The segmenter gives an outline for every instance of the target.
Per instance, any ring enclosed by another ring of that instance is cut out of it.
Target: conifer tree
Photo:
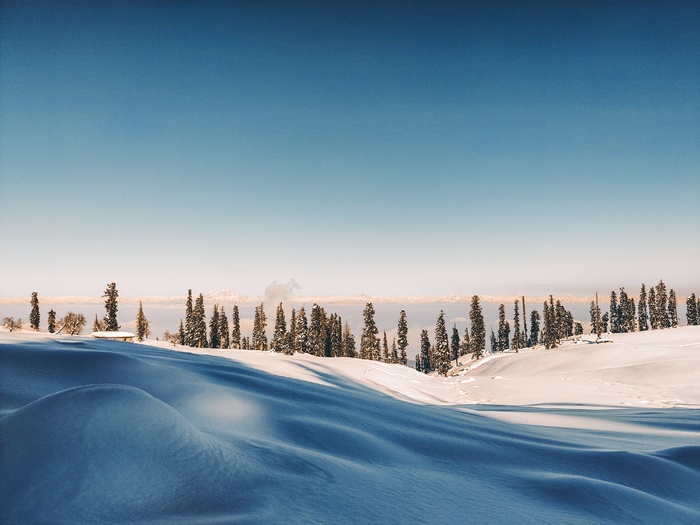
[[[582,335],[583,333],[583,327],[581,323],[579,322],[575,322],[574,333],[574,335]]]
[[[375,360],[379,359],[380,341],[377,336],[378,332],[374,319],[375,310],[372,303],[367,303],[363,313],[364,321],[364,327],[361,338],[360,349],[360,358],[364,359]]]
[[[137,312],[136,321],[136,335],[139,342],[141,342],[150,335],[150,327],[149,322],[146,317],[143,311],[142,304],[142,300],[139,303],[139,308]]]
[[[343,338],[343,329],[342,320],[339,315],[334,313],[329,317],[330,349],[330,356],[335,357],[341,357],[344,355]]]
[[[392,338],[391,353],[391,362],[394,363],[399,363],[399,359],[398,350],[395,338]]]
[[[289,328],[287,334],[287,341],[285,344],[285,353],[291,355],[295,352],[296,336],[296,330],[297,322],[296,318],[297,316],[295,308],[293,308],[291,314],[289,324]]]
[[[203,294],[200,293],[195,302],[192,314],[193,333],[192,346],[199,348],[208,348],[207,334],[207,330],[205,314]]]
[[[609,313],[605,312],[602,317],[601,319],[603,332],[606,333],[608,332],[609,317]]]
[[[386,331],[383,332],[382,349],[382,361],[387,363],[390,362],[390,358],[389,349],[387,338]]]
[[[649,315],[651,328],[652,330],[659,329],[660,325],[657,310],[656,292],[655,287],[652,286],[649,291],[648,300]]]
[[[182,319],[180,319],[179,330],[178,329],[179,344],[184,346],[186,341],[185,329],[183,323]]]
[[[464,335],[461,341],[460,350],[460,356],[463,356],[467,354],[471,353],[471,347],[470,340],[469,331],[468,327],[465,327]]]
[[[103,331],[104,329],[104,322],[98,319],[98,317],[96,313],[92,328],[93,332]]]
[[[300,353],[308,353],[308,328],[307,319],[304,306],[302,306],[297,316],[297,325],[295,330],[296,334],[295,348],[295,352]]]
[[[345,357],[353,358],[357,357],[356,346],[354,335],[352,334],[348,323],[346,322],[344,327],[343,336],[343,353]]]
[[[451,353],[451,360],[455,361],[456,367],[459,363],[460,349],[461,346],[460,343],[460,339],[459,332],[455,324],[453,327],[450,343]]]
[[[321,357],[325,355],[327,322],[325,310],[317,304],[313,303],[308,331],[308,341],[309,353],[316,356]]]
[[[118,331],[120,328],[117,321],[117,314],[118,306],[117,302],[118,294],[115,283],[112,283],[107,286],[103,296],[106,300],[105,302],[106,314],[104,318],[105,328],[106,331]]]
[[[638,306],[637,310],[639,331],[645,331],[649,329],[649,316],[647,302],[647,295],[644,283],[641,287]]]
[[[675,291],[671,288],[669,292],[668,303],[668,318],[670,327],[674,328],[678,327],[677,301]]]
[[[471,302],[470,312],[471,334],[471,342],[472,352],[475,359],[479,359],[483,356],[485,348],[486,336],[484,321],[481,307],[479,303],[479,299],[477,295],[473,295]]]
[[[219,314],[218,305],[215,303],[212,313],[209,324],[209,348],[220,348],[219,327]]]
[[[286,348],[287,336],[287,326],[282,302],[280,302],[276,310],[276,315],[273,338],[271,344],[272,349],[276,352],[281,352],[288,353]]]
[[[558,332],[556,318],[555,308],[552,295],[550,295],[549,303],[544,300],[543,313],[543,332],[542,336],[545,349],[555,348],[557,345],[557,340]]]
[[[451,354],[448,335],[445,324],[443,311],[441,311],[436,324],[435,335],[436,340],[434,357],[435,361],[434,366],[440,375],[446,376],[450,368]]]
[[[610,312],[610,333],[620,333],[619,309],[617,301],[617,296],[614,290],[611,291],[609,312]]]
[[[56,325],[56,312],[52,309],[51,309],[48,314],[48,333],[55,333]]]
[[[220,344],[218,348],[225,349],[230,348],[230,341],[229,326],[227,317],[224,306],[222,306],[219,313],[218,334]]]
[[[497,350],[498,352],[502,352],[506,349],[507,345],[506,343],[507,339],[506,328],[505,313],[505,309],[504,304],[500,304],[498,308],[498,327]]]
[[[40,316],[38,296],[38,292],[32,292],[31,297],[30,306],[31,304],[31,311],[29,317],[30,327],[35,331],[39,331],[40,320]]]
[[[233,305],[232,315],[231,342],[231,348],[236,349],[241,348],[241,339],[240,318],[238,305]]]
[[[518,353],[522,343],[521,339],[521,335],[519,318],[519,301],[516,299],[514,302],[514,321],[513,330],[514,334],[511,347]]]
[[[656,288],[656,308],[658,324],[660,329],[670,328],[670,321],[667,314],[667,308],[668,298],[665,285],[661,279]]]
[[[687,326],[695,326],[699,324],[698,319],[698,305],[695,293],[691,293],[688,297],[686,301],[686,310]]]
[[[266,333],[267,321],[264,309],[264,303],[261,303],[255,310],[254,322],[252,339],[251,343],[254,350],[267,351],[268,347],[268,343]]]
[[[531,312],[530,333],[528,344],[528,346],[533,347],[537,345],[539,341],[540,333],[539,335],[540,321],[540,315],[537,310],[533,309]]]
[[[407,338],[408,329],[406,316],[406,312],[402,309],[400,313],[400,318],[399,318],[397,335],[398,339],[399,357],[399,362],[407,366],[407,348],[409,344]]]
[[[185,323],[185,345],[190,347],[194,347],[194,328],[193,309],[192,290],[188,288],[188,293],[186,302]]]
[[[490,335],[490,339],[491,353],[495,353],[499,351],[499,344],[495,334],[493,330],[493,328],[491,328]]]
[[[432,370],[432,366],[430,358],[430,344],[429,335],[427,330],[422,330],[421,335],[421,342],[420,365],[420,369],[423,373],[428,374]]]

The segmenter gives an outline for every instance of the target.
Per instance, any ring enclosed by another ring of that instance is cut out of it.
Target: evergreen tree
[[[320,357],[325,356],[326,336],[326,328],[327,322],[325,310],[321,307],[314,303],[312,307],[308,332],[308,340],[309,352],[313,355]]]
[[[287,333],[287,341],[285,345],[286,350],[285,351],[286,354],[291,355],[294,353],[297,336],[296,332],[297,320],[297,316],[296,311],[293,307],[291,314],[289,324],[289,329]]]
[[[55,333],[56,325],[56,312],[52,309],[51,309],[48,314],[48,332],[51,333]]]
[[[432,366],[430,358],[430,346],[429,335],[427,330],[422,330],[421,335],[421,347],[420,362],[421,364],[420,369],[423,373],[428,374],[432,370]]]
[[[440,375],[446,376],[450,368],[451,358],[451,353],[448,335],[444,319],[444,312],[441,311],[436,324],[435,335],[436,339],[435,350],[435,361],[434,366]]]
[[[456,325],[453,328],[450,342],[451,354],[451,360],[454,361],[456,366],[459,364],[458,359],[459,361],[460,349],[461,345],[460,344],[460,337]]]
[[[187,301],[186,302],[185,325],[185,345],[189,347],[194,347],[194,328],[193,309],[192,290],[188,289]]]
[[[609,313],[605,312],[602,317],[601,319],[603,332],[606,333],[608,332],[609,317]]]
[[[353,358],[357,357],[356,346],[354,335],[352,334],[348,323],[346,322],[344,327],[343,338],[343,352],[345,357]]]
[[[104,329],[104,322],[98,319],[98,317],[96,313],[95,315],[95,319],[93,323],[93,327],[92,328],[93,332],[103,331]]]
[[[581,323],[579,322],[575,322],[574,333],[574,334],[578,336],[583,334],[583,327]]]
[[[620,333],[619,307],[617,301],[617,296],[614,290],[612,290],[610,298],[610,333]]]
[[[490,338],[491,353],[494,353],[500,351],[499,348],[499,344],[495,334],[492,328],[491,327]]]
[[[193,335],[192,333],[192,346],[199,348],[208,348],[207,335],[207,330],[204,305],[203,295],[200,293],[195,302],[192,314]]]
[[[295,330],[296,334],[295,348],[295,352],[300,353],[308,353],[308,328],[307,319],[304,306],[303,305],[297,316],[297,325]]]
[[[35,331],[39,331],[40,320],[40,316],[38,296],[38,292],[32,292],[31,297],[30,306],[31,304],[31,311],[29,317],[30,327]]]
[[[179,330],[178,329],[179,344],[184,346],[186,341],[185,329],[183,323],[182,319],[180,319]]]
[[[657,309],[656,292],[655,287],[652,286],[649,291],[648,302],[649,313],[651,329],[659,329],[660,325]]]
[[[254,322],[252,339],[251,343],[254,350],[267,351],[268,345],[267,337],[265,332],[267,325],[266,315],[264,309],[264,303],[261,303],[255,310]]]
[[[240,320],[239,309],[237,305],[233,305],[232,315],[231,342],[231,348],[236,349],[241,348],[241,337]]]
[[[379,338],[377,337],[378,331],[374,319],[375,310],[372,303],[367,303],[363,313],[364,321],[364,327],[361,339],[360,348],[360,358],[364,359],[375,360],[379,358],[380,342]]]
[[[220,348],[219,325],[219,314],[218,305],[215,303],[212,313],[209,324],[209,348]]]
[[[550,295],[549,303],[544,300],[543,311],[543,332],[542,336],[545,349],[555,348],[557,345],[557,339],[558,333],[555,309],[552,295]]]
[[[117,302],[118,294],[115,283],[112,283],[107,286],[103,296],[106,300],[105,302],[106,314],[104,318],[105,328],[106,331],[118,331],[120,328],[117,321],[117,314],[118,306]]]
[[[470,313],[471,333],[471,346],[473,355],[475,359],[479,359],[484,355],[486,334],[483,316],[478,296],[474,295],[471,301]]]
[[[619,330],[623,333],[633,332],[636,329],[635,322],[636,313],[633,299],[629,298],[624,289],[623,286],[620,290],[618,312]]]
[[[136,318],[136,335],[139,342],[141,342],[150,335],[150,327],[149,322],[146,317],[143,311],[142,305],[142,301],[139,302],[139,307]]]
[[[287,326],[282,302],[280,302],[276,310],[276,315],[273,338],[271,344],[272,349],[276,352],[281,352],[288,353],[286,348],[287,338]]]
[[[383,332],[382,349],[382,361],[386,362],[390,362],[390,358],[389,349],[387,338],[386,331]]]
[[[667,313],[668,295],[667,297],[666,287],[662,280],[660,280],[656,288],[656,304],[657,318],[660,329],[670,328],[670,321]]]
[[[686,302],[686,310],[687,326],[695,326],[699,324],[698,315],[698,305],[695,293],[691,293]]]
[[[399,363],[399,359],[398,350],[395,337],[392,339],[391,352],[391,362],[394,363]]]
[[[674,328],[678,327],[677,301],[675,291],[671,288],[669,292],[668,305],[668,318],[670,327]]]
[[[511,347],[518,353],[522,343],[521,339],[522,335],[520,330],[519,313],[519,301],[516,299],[514,302],[514,321],[513,330],[514,334]]]
[[[505,309],[504,304],[500,304],[498,308],[498,327],[497,352],[503,352],[507,347],[507,339],[505,315]]]
[[[464,335],[461,342],[460,349],[460,356],[463,356],[467,354],[471,353],[471,348],[469,332],[468,327],[465,327]]]
[[[218,334],[220,344],[218,348],[225,349],[230,348],[230,341],[229,326],[227,317],[225,311],[224,306],[222,306],[219,313]]]
[[[399,318],[397,335],[398,339],[399,357],[399,362],[407,366],[407,348],[409,344],[407,338],[408,329],[406,316],[406,312],[402,309],[400,313],[400,318]]]
[[[329,321],[330,335],[330,355],[333,357],[340,357],[344,356],[343,335],[343,329],[342,320],[339,315],[334,313],[330,317]]]
[[[540,313],[536,310],[534,308],[531,312],[530,333],[528,344],[528,346],[533,347],[537,345],[539,341],[540,333],[539,335],[540,323]]]
[[[642,284],[640,294],[638,308],[638,321],[639,331],[645,331],[649,329],[649,316],[647,304],[647,295],[644,283]]]

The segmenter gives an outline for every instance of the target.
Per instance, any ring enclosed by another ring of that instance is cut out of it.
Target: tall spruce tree
[[[491,353],[495,353],[499,351],[499,345],[498,340],[493,330],[493,328],[491,328],[490,335],[490,343]]]
[[[537,345],[539,341],[540,335],[540,313],[534,309],[531,311],[530,334],[528,342],[528,346],[533,347]]]
[[[378,332],[374,319],[375,311],[372,303],[367,303],[363,312],[364,322],[364,327],[361,338],[360,349],[360,357],[363,359],[375,360],[379,359],[380,341],[377,336]]]
[[[287,326],[282,302],[280,302],[276,309],[275,323],[273,337],[271,344],[272,350],[279,352],[288,353],[286,348],[287,342]]]
[[[104,293],[103,297],[106,298],[105,303],[106,314],[104,318],[105,328],[106,331],[118,331],[120,327],[117,321],[118,301],[117,302],[118,294],[115,283],[110,283],[107,287]]]
[[[688,326],[695,326],[699,324],[698,319],[698,306],[696,297],[695,293],[691,293],[686,300],[686,317]]]
[[[178,329],[179,344],[184,346],[186,341],[185,330],[182,319],[180,319],[179,330]]]
[[[229,325],[227,317],[224,306],[222,304],[219,314],[218,332],[219,342],[220,343],[219,347],[222,349],[226,349],[230,348],[230,342]]]
[[[497,348],[497,352],[503,352],[507,347],[506,341],[507,341],[506,327],[505,314],[505,309],[504,304],[500,304],[498,308],[498,325]]]
[[[647,302],[647,295],[644,283],[641,287],[637,312],[638,316],[638,323],[639,331],[644,331],[648,330],[649,326],[649,316]]]
[[[460,357],[471,353],[471,345],[468,327],[465,327],[463,338],[462,337],[460,348]]]
[[[334,313],[329,317],[330,339],[330,355],[333,357],[344,357],[343,336],[343,328],[342,319],[338,314]]]
[[[620,331],[619,308],[617,300],[617,295],[613,289],[610,296],[610,305],[609,309],[610,315],[610,333],[619,333]]]
[[[382,349],[382,361],[386,362],[390,362],[390,356],[388,342],[387,338],[386,331],[383,332]]]
[[[657,310],[656,291],[655,287],[652,286],[649,291],[648,300],[649,315],[651,328],[652,330],[659,329],[660,325]]]
[[[455,361],[455,365],[457,366],[459,365],[460,347],[460,339],[459,332],[455,324],[452,329],[452,333],[450,342],[451,354],[451,360]]]
[[[285,353],[291,355],[294,353],[295,344],[296,340],[296,329],[297,323],[296,319],[297,315],[295,308],[292,308],[290,319],[288,326],[287,337],[286,336],[287,341],[285,345]]]
[[[357,357],[356,346],[355,338],[351,331],[348,323],[346,322],[344,326],[343,337],[343,352],[345,357],[353,358]]]
[[[515,351],[517,353],[521,347],[522,343],[522,336],[520,328],[519,313],[519,301],[516,299],[514,302],[514,320],[513,331],[514,333],[511,346]]]
[[[231,348],[236,349],[241,349],[241,338],[240,317],[238,305],[233,305],[232,316],[231,339]]]
[[[264,351],[268,351],[268,344],[266,332],[267,320],[264,308],[264,303],[261,302],[260,306],[256,307],[255,311],[254,320],[253,332],[251,344],[254,350]]]
[[[200,293],[195,302],[192,314],[193,333],[192,346],[199,348],[208,348],[207,334],[207,330],[205,314],[203,294]]]
[[[192,290],[188,288],[188,293],[186,302],[185,323],[185,345],[191,347],[195,346],[194,343],[194,328],[193,307]]]
[[[671,288],[669,292],[668,305],[668,318],[670,327],[674,328],[678,327],[677,299],[675,291]]]
[[[220,348],[219,325],[219,313],[218,306],[216,303],[213,308],[212,314],[210,318],[209,325],[209,347],[217,349]]]
[[[139,308],[137,312],[136,321],[136,334],[138,341],[142,342],[146,338],[150,335],[150,327],[149,322],[146,317],[143,311],[142,305],[142,301],[139,301]]]
[[[474,295],[471,301],[470,312],[471,334],[471,341],[472,353],[475,359],[480,359],[484,354],[486,340],[486,336],[484,320],[478,296]]]
[[[56,312],[52,309],[51,309],[48,314],[48,332],[51,333],[55,333],[56,325]]]
[[[400,318],[399,318],[397,335],[398,339],[399,355],[399,362],[407,366],[407,348],[409,344],[407,337],[408,329],[406,316],[406,312],[402,309],[400,313]]]
[[[656,288],[656,304],[657,318],[660,329],[670,328],[670,321],[667,312],[668,297],[665,285],[661,279]]]
[[[421,330],[421,340],[420,347],[421,345],[420,362],[420,369],[423,373],[428,374],[432,369],[432,364],[430,358],[430,344],[429,335],[427,330]]]
[[[308,324],[304,306],[302,306],[297,315],[297,322],[295,330],[296,338],[294,347],[296,353],[308,353]]]
[[[435,338],[436,342],[435,347],[435,352],[434,356],[435,360],[434,366],[440,375],[446,376],[450,368],[451,354],[448,335],[444,319],[444,312],[441,310],[436,324],[435,333]]]
[[[313,355],[320,357],[325,356],[327,322],[326,313],[324,309],[314,302],[312,307],[308,332],[308,340],[309,352]]]
[[[399,357],[398,350],[395,338],[392,338],[391,353],[391,362],[394,363],[399,363]]]
[[[32,330],[37,331],[39,330],[40,320],[40,316],[38,296],[38,292],[32,292],[30,301],[31,309],[29,317],[30,326]]]

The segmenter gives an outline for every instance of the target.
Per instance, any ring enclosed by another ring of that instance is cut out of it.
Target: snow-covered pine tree
[[[266,315],[264,309],[264,303],[261,302],[260,306],[256,307],[255,311],[253,331],[253,335],[251,343],[254,350],[267,351],[268,345],[267,337],[265,332],[267,325]]]
[[[430,344],[429,335],[427,330],[421,330],[421,341],[420,366],[419,370],[426,374],[428,374],[432,370],[432,366],[430,358]]]
[[[117,321],[118,301],[117,303],[118,294],[115,283],[110,283],[104,293],[103,297],[106,298],[105,302],[106,314],[104,318],[105,328],[106,331],[118,331],[120,327]]]
[[[192,290],[188,288],[188,293],[186,302],[185,323],[185,345],[189,347],[194,347],[194,330],[193,307]]]
[[[698,325],[698,306],[695,293],[691,293],[686,300],[686,310],[687,326],[694,326]]]
[[[304,306],[302,306],[298,313],[296,321],[297,321],[295,330],[296,338],[294,347],[296,353],[308,353],[308,324]]]
[[[287,334],[285,346],[285,353],[289,355],[293,355],[296,339],[296,327],[297,323],[296,318],[297,316],[295,308],[293,308],[290,316],[289,327]]]
[[[31,309],[29,317],[30,326],[34,331],[38,331],[40,323],[40,316],[38,296],[38,292],[32,292],[30,301]]]
[[[142,305],[142,301],[139,301],[139,308],[137,312],[136,321],[136,334],[138,341],[142,342],[146,338],[150,335],[150,327],[149,322],[146,317],[143,311]]]
[[[390,362],[390,358],[388,342],[387,338],[386,331],[383,332],[382,347],[382,359],[380,359],[384,362]]]
[[[468,326],[464,329],[464,334],[461,341],[460,348],[460,357],[471,353],[471,348],[469,332]]]
[[[528,339],[527,318],[526,305],[525,301],[525,297],[523,294],[522,299],[522,310],[523,328],[520,338],[521,336],[520,342],[521,340],[520,348],[524,348],[524,347],[528,346]]]
[[[343,329],[342,318],[337,314],[335,313],[330,316],[330,355],[333,357],[344,357],[343,336]]]
[[[364,327],[361,338],[360,349],[360,358],[364,359],[375,360],[379,359],[380,341],[377,336],[378,332],[374,319],[375,310],[372,303],[367,303],[363,312],[364,322]]]
[[[659,329],[660,323],[658,316],[657,307],[656,292],[655,287],[652,286],[649,290],[648,301],[649,315],[651,328],[652,330]]]
[[[55,333],[56,325],[56,312],[52,309],[51,309],[48,314],[48,333]]]
[[[399,362],[407,366],[407,348],[409,344],[407,338],[408,329],[406,316],[406,312],[402,309],[400,313],[400,317],[398,323],[398,328],[397,335],[398,339],[399,357]]]
[[[280,302],[276,309],[275,323],[273,337],[271,343],[271,349],[277,352],[282,352],[287,353],[285,346],[287,339],[287,326],[282,302]]]
[[[236,349],[241,348],[241,338],[240,317],[238,305],[233,305],[232,316],[231,339],[231,348]]]
[[[649,316],[647,302],[647,294],[644,283],[641,287],[637,312],[638,318],[638,323],[639,331],[645,331],[649,329]]]
[[[531,321],[530,332],[528,343],[528,346],[533,347],[537,345],[539,341],[540,335],[540,315],[537,310],[533,309],[530,316]]]
[[[577,321],[576,323],[575,321],[574,331],[574,335],[582,335],[583,333],[583,327],[581,323]]]
[[[609,321],[609,313],[605,312],[602,317],[601,319],[602,325],[602,329],[604,333],[608,332],[609,325],[608,327]]]
[[[394,363],[399,363],[399,359],[398,350],[395,338],[392,338],[391,353],[391,362]]]
[[[441,310],[436,324],[435,333],[436,340],[435,349],[435,362],[434,366],[440,375],[446,376],[450,368],[451,354],[448,335],[444,319],[444,312]]]
[[[451,360],[455,361],[455,365],[459,365],[458,364],[460,353],[460,339],[459,332],[455,324],[453,327],[451,338],[450,340],[451,356]]]
[[[495,334],[493,330],[493,328],[491,328],[490,335],[490,341],[491,353],[494,353],[500,351],[499,348],[499,344]]]
[[[505,320],[505,309],[504,304],[501,303],[498,308],[498,326],[497,349],[498,352],[503,352],[507,347],[506,321]]]
[[[656,288],[656,305],[657,317],[660,329],[670,328],[670,321],[668,317],[667,310],[668,298],[665,285],[661,279]]]
[[[219,327],[219,313],[218,306],[216,303],[213,308],[212,314],[210,318],[209,327],[209,348],[220,348]]]
[[[220,345],[218,346],[222,349],[226,349],[230,348],[230,342],[229,325],[227,317],[223,304],[219,313],[218,334]]]
[[[668,299],[668,318],[670,327],[674,328],[678,327],[678,322],[677,303],[676,294],[674,290],[670,288]]]
[[[519,316],[519,300],[516,299],[514,302],[514,320],[513,331],[514,333],[511,346],[517,354],[521,346],[521,336]]]
[[[473,355],[475,359],[480,359],[484,354],[486,339],[485,325],[481,307],[479,303],[479,297],[474,294],[471,301],[470,312],[471,336],[471,346]]]
[[[609,319],[611,333],[620,333],[619,308],[617,299],[617,295],[613,289],[610,296],[610,305],[609,309],[610,315]]]
[[[345,357],[349,357],[353,358],[357,357],[356,346],[355,338],[351,331],[348,323],[346,322],[344,326],[343,337],[343,353]]]
[[[309,353],[316,356],[321,357],[325,355],[326,337],[326,326],[327,322],[325,310],[317,304],[315,302],[312,307],[308,332],[308,339]]]
[[[199,348],[208,348],[206,320],[204,305],[203,294],[200,293],[195,302],[192,314],[193,333],[192,346]]]
[[[184,346],[186,341],[185,329],[183,323],[182,319],[180,319],[179,330],[178,329],[179,344]]]

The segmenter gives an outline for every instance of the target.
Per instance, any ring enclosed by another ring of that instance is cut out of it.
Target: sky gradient
[[[0,296],[49,295],[99,295],[114,280],[124,296],[183,294],[187,288],[203,291],[230,288],[247,295],[262,295],[268,284],[296,279],[303,294],[589,294],[664,280],[681,294],[698,290],[700,256],[700,4],[695,2],[470,2],[460,7],[451,2],[364,3],[194,2],[47,3],[3,1],[0,8]]]

